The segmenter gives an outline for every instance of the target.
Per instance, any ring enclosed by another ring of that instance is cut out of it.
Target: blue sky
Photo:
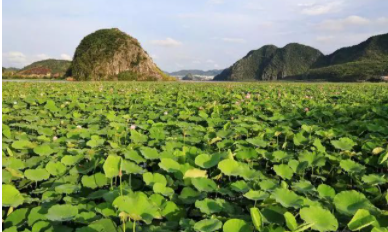
[[[78,44],[84,36],[98,29],[116,27],[137,38],[161,69],[168,71],[184,69],[222,69],[229,66],[252,50],[267,44],[273,44],[280,47],[292,42],[297,42],[315,47],[326,53],[330,53],[339,48],[356,44],[375,34],[388,33],[388,0],[162,0],[10,0],[3,0],[3,66],[22,67],[34,61],[48,58],[71,59]]]

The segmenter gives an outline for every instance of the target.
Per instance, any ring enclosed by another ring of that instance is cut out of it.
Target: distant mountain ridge
[[[177,77],[181,77],[185,76],[189,74],[195,75],[206,76],[215,76],[221,73],[224,70],[217,70],[217,69],[205,71],[201,70],[193,69],[195,70],[183,70],[172,72],[167,72],[169,75]]]
[[[323,54],[318,50],[314,48],[300,44],[295,43],[291,43],[282,48],[279,48],[273,45],[267,45],[257,50],[250,52],[243,58],[214,78],[214,80],[227,80],[231,81],[248,80],[275,80],[282,79],[288,76],[294,76],[299,75],[309,70],[312,66]]]
[[[38,78],[63,78],[69,70],[72,61],[64,60],[51,59],[41,60],[42,61],[33,62],[32,64],[28,65],[21,69],[10,68],[5,70],[7,71],[3,73],[3,78],[25,78],[29,79]]]
[[[375,80],[388,74],[388,34],[374,36],[363,42],[354,46],[342,48],[329,55],[324,55],[318,50],[314,48],[299,44],[289,44],[283,48],[278,48],[272,45],[267,45],[257,50],[251,51],[243,58],[214,78],[217,81],[222,81],[269,80],[293,79],[308,80],[345,81],[354,81]]]

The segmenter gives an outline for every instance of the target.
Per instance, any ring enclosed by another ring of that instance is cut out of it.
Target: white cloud
[[[60,55],[61,59],[66,60],[72,60],[72,57],[70,55],[66,54],[62,54]]]
[[[209,59],[205,62],[208,63],[212,63],[210,64],[215,63],[213,60]]]
[[[331,20],[326,20],[319,24],[318,23],[318,28],[321,29],[326,30],[339,31],[343,30],[349,27],[356,26],[362,26],[370,24],[372,21],[366,18],[365,18],[358,16],[350,16],[348,17],[343,19]]]
[[[236,43],[244,43],[247,41],[241,38],[223,38],[221,39],[225,42]]]
[[[12,52],[2,53],[2,58],[3,56],[4,63],[10,64],[12,66],[16,66],[18,67],[26,65],[28,63],[26,55],[21,52],[15,51],[10,51]]]
[[[37,60],[45,60],[51,58],[49,55],[45,54],[38,54],[32,59]]]
[[[324,4],[315,4],[311,3],[307,4],[300,4],[298,5],[302,8],[301,12],[302,14],[311,15],[320,15],[337,12],[340,11],[342,3],[341,1],[336,1],[338,2],[331,2]]]
[[[155,40],[150,42],[154,45],[165,47],[174,47],[182,45],[182,42],[175,40],[171,38],[167,38],[164,40]]]

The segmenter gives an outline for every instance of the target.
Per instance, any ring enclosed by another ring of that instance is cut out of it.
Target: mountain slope
[[[382,35],[374,36],[363,42],[357,45],[340,49],[329,55],[325,56],[318,60],[313,69],[300,76],[299,79],[310,80],[317,79],[331,81],[361,81],[376,80],[383,76],[388,75],[388,34],[384,34]]]
[[[144,51],[139,42],[134,38],[116,28],[111,29],[102,29],[88,35],[84,38],[76,49],[72,65],[72,76],[77,80],[163,80],[168,79],[168,76],[163,73],[156,65],[146,51]]]
[[[309,70],[314,63],[323,55],[319,50],[303,45],[295,43],[291,43],[282,48],[278,48],[273,45],[268,45],[254,51],[250,52],[243,58],[214,78],[214,80],[219,81],[226,80],[230,81],[249,80],[275,80],[282,79],[286,77],[299,75]]]
[[[70,67],[71,63],[71,61],[64,60],[48,59],[46,60],[38,61],[31,64],[18,71],[16,75],[18,75],[24,77],[56,77],[56,78],[64,76]]]

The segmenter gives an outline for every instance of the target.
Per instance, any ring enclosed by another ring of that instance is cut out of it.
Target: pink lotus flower
[[[55,136],[53,137],[53,141],[56,141],[58,138],[59,137]]]
[[[136,124],[135,126],[134,124],[130,126],[130,128],[131,130],[135,130],[136,128]]]
[[[306,107],[304,110],[305,112],[309,112],[310,111],[309,108]]]
[[[251,98],[251,94],[249,92],[245,97],[246,99],[250,99]]]

